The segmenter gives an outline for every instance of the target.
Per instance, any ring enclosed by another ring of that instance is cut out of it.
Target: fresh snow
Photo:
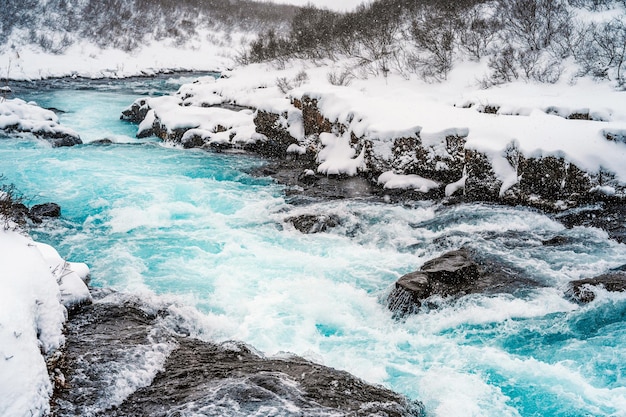
[[[602,169],[615,173],[618,181],[626,183],[626,143],[608,140],[606,136],[623,137],[626,130],[626,92],[616,90],[608,84],[583,78],[550,85],[520,82],[484,89],[478,88],[477,81],[485,71],[484,64],[471,62],[458,65],[444,84],[430,84],[416,80],[409,80],[393,74],[386,78],[354,79],[349,86],[334,86],[327,81],[328,73],[337,69],[329,65],[313,65],[304,61],[293,61],[280,70],[270,64],[255,64],[227,71],[221,79],[202,79],[182,87],[177,96],[184,98],[183,106],[173,104],[169,111],[155,103],[160,118],[169,118],[167,126],[200,126],[199,118],[205,118],[209,132],[216,124],[231,124],[232,112],[217,116],[199,106],[221,102],[242,105],[282,115],[281,122],[298,142],[289,152],[309,147],[311,140],[304,135],[301,111],[292,102],[306,95],[316,100],[320,112],[332,122],[338,122],[348,128],[341,135],[321,134],[318,148],[318,172],[325,174],[341,174],[354,175],[364,168],[362,150],[354,149],[350,143],[350,135],[371,140],[373,155],[382,160],[390,160],[394,138],[419,136],[422,142],[437,151],[448,135],[466,137],[466,148],[478,150],[489,157],[497,177],[503,182],[501,193],[519,181],[518,174],[505,158],[505,150],[513,143],[527,157],[561,156],[589,173],[596,173]],[[307,72],[308,81],[283,94],[277,86],[278,77],[296,81],[298,72]],[[415,178],[395,178],[385,186],[416,188]],[[243,131],[254,141],[254,126],[251,118],[242,119],[237,132]],[[592,120],[570,120],[566,117],[578,113],[588,114]],[[498,109],[496,114],[484,113],[486,105]],[[463,182],[450,184],[449,192],[459,189]]]
[[[320,173],[328,175],[336,175],[345,174],[351,176],[356,175],[358,171],[366,169],[364,158],[364,148],[357,157],[356,152],[350,145],[350,139],[349,135],[341,137],[328,133],[320,133],[320,141],[323,146],[318,155],[317,160],[320,164],[317,169]]]
[[[30,102],[26,102],[18,98],[3,100],[0,97],[0,130],[11,130],[19,132],[30,132],[40,134],[57,134],[68,135],[78,137],[78,134],[70,128],[60,125],[58,117],[53,111],[41,108],[36,103]]]
[[[89,270],[86,265],[65,262],[53,248],[48,245],[35,242],[28,237],[8,228],[0,228],[0,284],[2,288],[0,295],[0,393],[0,416],[20,416],[43,415],[49,412],[49,399],[52,392],[52,385],[46,367],[46,359],[64,344],[63,328],[67,315],[66,308],[92,299],[85,283]]]
[[[384,186],[385,189],[413,189],[417,191],[425,193],[434,188],[437,188],[440,184],[436,182],[419,176],[414,174],[404,175],[398,175],[391,171],[389,171],[380,175],[378,179],[378,183]]]
[[[0,74],[2,79],[36,80],[56,77],[119,78],[144,75],[148,76],[163,72],[180,71],[219,71],[232,67],[238,46],[251,36],[241,33],[230,34],[200,30],[197,40],[182,47],[169,40],[154,41],[131,52],[127,52],[115,49],[103,49],[86,42],[77,42],[61,54],[46,53],[31,45],[24,45],[18,34],[0,47]],[[8,45],[15,45],[11,49]]]

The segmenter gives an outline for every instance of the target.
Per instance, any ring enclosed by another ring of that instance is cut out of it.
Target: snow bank
[[[334,69],[325,65],[316,66],[300,61],[293,61],[290,67],[278,70],[270,65],[255,64],[227,72],[227,77],[217,80],[202,80],[182,88],[186,103],[193,106],[203,103],[234,103],[246,105],[282,116],[280,122],[298,143],[290,148],[290,152],[310,148],[311,140],[304,132],[302,117],[293,104],[305,96],[313,99],[321,115],[332,123],[344,126],[345,132],[332,136],[320,135],[317,144],[318,172],[325,174],[341,174],[354,175],[365,168],[363,150],[347,139],[351,136],[371,141],[372,156],[391,165],[395,140],[404,137],[418,137],[422,145],[431,147],[431,158],[444,155],[446,138],[452,136],[465,138],[465,149],[473,149],[487,155],[496,176],[502,183],[500,195],[519,181],[519,174],[506,158],[505,150],[513,142],[525,157],[560,156],[591,174],[604,169],[613,173],[619,181],[626,182],[626,144],[609,138],[621,138],[626,128],[626,93],[613,90],[609,85],[583,79],[572,85],[568,83],[549,85],[514,83],[485,90],[475,87],[482,65],[471,63],[461,65],[451,74],[448,82],[434,85],[393,76],[383,79],[355,79],[350,86],[337,86],[329,84],[327,75]],[[424,183],[413,178],[392,177],[382,182],[387,187],[423,188]],[[296,86],[285,95],[277,86],[279,78],[294,83],[302,71],[307,72],[306,83]],[[449,194],[463,187],[466,181],[459,176],[447,184]],[[590,120],[570,120],[570,118],[585,118]]]
[[[31,80],[67,76],[93,78],[120,78],[133,76],[152,75],[159,73],[177,71],[221,71],[233,66],[236,48],[249,34],[233,32],[229,34],[211,31],[200,30],[197,39],[182,46],[167,40],[154,41],[131,52],[114,49],[102,49],[85,41],[79,42],[71,46],[61,54],[46,53],[31,45],[22,45],[23,41],[16,33],[15,39],[10,39],[3,45],[5,50],[0,50],[0,68],[6,69],[7,74],[2,74],[10,79]],[[12,49],[8,45],[15,45]]]
[[[41,108],[34,102],[26,102],[23,100],[17,98],[5,100],[0,99],[0,130],[23,132],[29,132],[38,136],[51,137],[69,136],[78,138],[78,134],[72,129],[59,124],[59,119],[53,111]]]
[[[254,115],[250,109],[234,110],[218,107],[209,107],[200,95],[191,96],[193,104],[186,102],[184,98],[186,94],[180,92],[175,96],[152,97],[138,100],[131,106],[142,107],[147,110],[146,116],[139,125],[138,136],[143,136],[155,134],[165,139],[181,143],[186,146],[198,138],[200,138],[203,144],[222,144],[226,143],[235,144],[254,143],[260,136],[255,132]],[[209,93],[211,103],[216,102],[214,93]]]
[[[356,158],[356,150],[350,146],[350,136],[338,137],[329,133],[322,133],[320,136],[320,141],[323,147],[318,154],[317,161],[321,163],[318,167],[318,172],[328,175],[337,175],[344,174],[350,176],[356,175],[358,171],[366,169],[364,158],[364,148]]]
[[[0,282],[2,288],[0,298],[0,416],[16,416],[45,415],[49,410],[49,398],[52,393],[52,386],[48,374],[44,355],[49,355],[64,344],[63,328],[66,317],[66,308],[91,299],[85,282],[89,271],[85,264],[66,263],[51,246],[35,242],[15,231],[0,229]]]

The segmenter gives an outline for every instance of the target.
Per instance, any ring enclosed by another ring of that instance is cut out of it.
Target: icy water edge
[[[127,82],[23,91],[26,98],[63,111],[60,122],[77,130],[87,145],[55,149],[29,138],[0,140],[0,172],[35,203],[53,201],[61,204],[63,217],[33,231],[33,238],[52,244],[69,260],[87,262],[92,269],[92,285],[138,295],[149,303],[170,303],[195,336],[210,341],[241,340],[270,355],[287,351],[354,374],[424,402],[430,416],[626,416],[626,295],[602,293],[592,303],[581,307],[562,296],[569,280],[594,276],[626,263],[626,245],[610,240],[602,230],[580,227],[568,229],[546,216],[532,210],[476,204],[447,207],[426,203],[399,206],[364,200],[318,201],[305,205],[292,205],[281,187],[268,178],[256,178],[245,173],[264,162],[253,157],[168,148],[153,139],[142,141],[133,138],[137,127],[119,120],[120,111],[140,95],[170,92],[187,79]],[[399,321],[393,320],[383,301],[399,277],[416,269],[427,260],[466,244],[520,269],[547,287],[516,295],[469,296]],[[329,213],[340,217],[341,225],[324,233],[304,236],[283,220],[303,213]],[[568,237],[564,246],[543,246],[541,241],[557,236]],[[144,372],[155,374],[160,363],[146,362]],[[107,138],[117,142],[111,145],[91,145],[87,142]],[[117,368],[118,378],[133,378]],[[111,395],[112,403],[126,392]]]

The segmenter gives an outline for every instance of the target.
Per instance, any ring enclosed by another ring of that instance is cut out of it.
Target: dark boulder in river
[[[567,294],[576,300],[582,303],[588,303],[594,300],[596,296],[594,289],[597,288],[603,288],[607,291],[612,292],[619,292],[626,291],[626,271],[623,270],[624,266],[596,277],[577,280],[570,282]]]
[[[114,293],[98,299],[94,304],[80,307],[70,316],[64,357],[51,366],[56,385],[51,409],[54,416],[175,416],[179,415],[234,416],[266,415],[279,416],[423,416],[423,405],[382,387],[371,385],[345,372],[326,367],[292,355],[268,358],[241,342],[210,343],[189,337],[185,325],[163,308],[150,307],[127,295],[125,299]]]
[[[56,218],[60,217],[61,213],[61,208],[58,204],[49,202],[51,203],[47,203],[35,205],[30,209],[29,214],[31,218],[35,218],[48,217]]]
[[[295,216],[287,218],[286,221],[292,224],[298,230],[303,233],[308,234],[324,232],[331,228],[338,226],[340,223],[339,217],[335,215],[326,215],[302,214],[304,215]]]
[[[448,252],[437,258],[428,261],[417,271],[404,275],[395,283],[395,287],[387,298],[388,307],[399,317],[416,312],[425,300],[432,296],[449,297],[457,297],[468,294],[481,293],[493,294],[500,293],[514,293],[521,289],[536,287],[538,283],[524,276],[518,271],[493,259],[486,257],[466,248]]]

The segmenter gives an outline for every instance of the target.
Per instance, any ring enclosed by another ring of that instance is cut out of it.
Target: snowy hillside
[[[229,1],[221,0],[202,1],[194,0],[153,2],[142,0],[123,1],[75,0],[19,1],[9,0],[3,2],[0,12],[0,79],[35,79],[64,76],[111,77],[115,78],[136,75],[149,75],[157,72],[179,70],[219,70],[232,66],[235,59],[256,33],[270,27],[278,31],[284,30],[297,8],[289,5],[267,4],[246,0]]]

